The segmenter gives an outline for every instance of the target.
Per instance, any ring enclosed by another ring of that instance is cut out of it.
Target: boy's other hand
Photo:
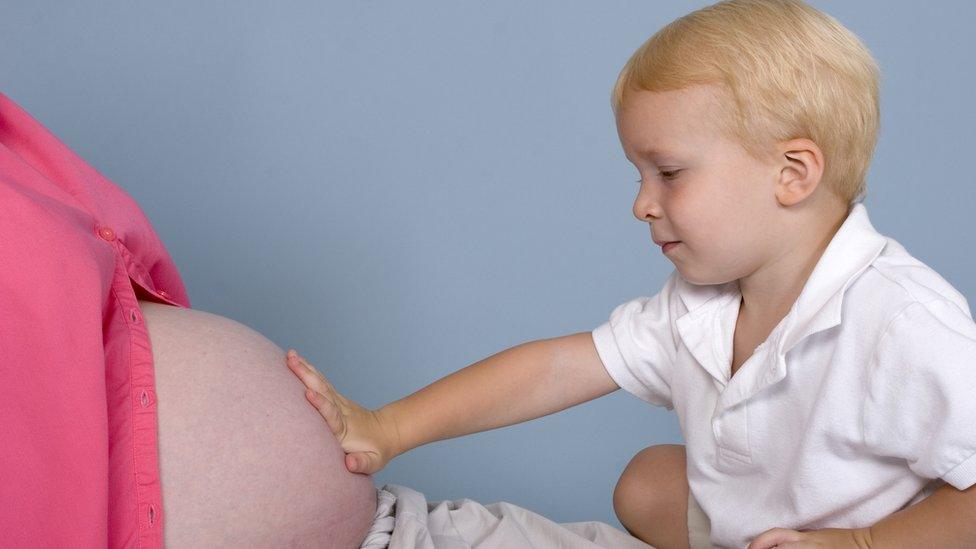
[[[320,413],[346,453],[345,463],[348,470],[355,473],[372,474],[381,469],[397,454],[396,427],[387,424],[385,417],[375,411],[365,408],[341,395],[326,378],[294,350],[290,348],[285,357],[286,366],[306,385],[306,398]]]
[[[785,528],[772,528],[759,535],[748,545],[746,549],[768,549],[774,547],[778,549],[812,549],[816,548],[859,549],[871,549],[869,528],[850,529],[832,528],[817,530],[798,531]]]

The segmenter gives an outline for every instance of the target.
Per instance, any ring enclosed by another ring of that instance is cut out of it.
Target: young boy
[[[633,211],[675,267],[659,293],[617,305],[608,321],[592,331],[525,343],[484,359],[374,412],[344,398],[304,360],[289,353],[289,365],[310,389],[309,398],[341,441],[350,471],[372,474],[395,456],[425,443],[527,421],[603,396],[621,387],[647,402],[676,410],[687,447],[651,447],[639,453],[627,466],[613,494],[620,522],[634,535],[657,547],[689,546],[688,518],[703,511],[710,523],[710,543],[722,547],[824,546],[976,546],[976,456],[976,329],[965,297],[897,242],[874,231],[863,202],[866,177],[879,129],[878,69],[870,53],[853,34],[834,19],[796,0],[731,0],[703,8],[669,24],[640,47],[623,69],[613,91],[613,107],[623,151],[642,176]]]

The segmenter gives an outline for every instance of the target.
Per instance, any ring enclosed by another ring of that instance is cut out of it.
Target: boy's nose
[[[660,203],[655,192],[647,190],[648,185],[643,185],[636,198],[633,205],[633,213],[636,218],[643,222],[650,222],[660,219],[662,213]]]

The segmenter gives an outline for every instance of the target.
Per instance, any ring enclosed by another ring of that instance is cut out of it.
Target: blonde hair
[[[851,207],[866,196],[866,176],[880,129],[879,85],[880,71],[868,48],[849,30],[832,17],[798,0],[725,0],[698,10],[671,22],[648,39],[626,62],[613,89],[611,103],[616,116],[629,91],[670,91],[698,84],[718,84],[726,99],[719,125],[726,135],[740,142],[750,155],[758,159],[768,158],[775,142],[802,137],[813,140],[825,156],[822,183]]]

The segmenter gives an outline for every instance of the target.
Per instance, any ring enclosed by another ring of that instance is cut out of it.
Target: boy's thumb
[[[364,473],[367,471],[369,463],[367,456],[361,453],[347,455],[347,460],[349,463],[347,467],[351,472]]]

